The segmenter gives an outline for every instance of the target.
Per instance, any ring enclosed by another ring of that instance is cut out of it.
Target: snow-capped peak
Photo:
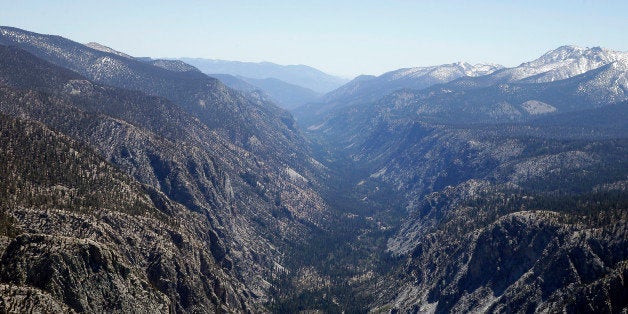
[[[546,64],[551,63],[558,62],[579,57],[587,50],[581,47],[570,45],[564,45],[548,52],[543,55],[539,58],[526,64],[533,65]]]
[[[560,80],[575,76],[617,61],[628,59],[628,53],[614,51],[600,47],[586,48],[574,46],[562,46],[546,53],[537,59],[529,62],[524,63],[519,66],[500,73],[503,76],[508,77],[508,81],[515,81],[536,82],[536,83]]]
[[[490,64],[477,64],[473,65],[466,62],[458,62],[454,63],[434,66],[407,68],[397,70],[383,74],[381,77],[391,81],[402,79],[414,79],[428,76],[433,78],[442,82],[447,82],[463,76],[477,76],[489,74],[499,69],[504,68],[500,65]]]
[[[562,46],[554,50],[548,52],[536,60],[521,65],[523,66],[538,67],[538,66],[554,64],[559,64],[566,61],[574,61],[584,59],[594,62],[603,62],[605,65],[626,57],[627,54],[623,52],[618,52],[603,48],[600,47],[586,48],[575,46]]]

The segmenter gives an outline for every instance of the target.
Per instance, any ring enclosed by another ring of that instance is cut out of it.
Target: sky
[[[615,50],[628,51],[628,1],[581,0],[559,1],[484,1],[338,0],[246,1],[242,0],[132,1],[108,0],[56,1],[0,0],[0,25],[17,27],[40,33],[55,34],[83,43],[94,41],[134,56],[151,57],[194,57],[255,62],[266,61],[282,64],[305,64],[329,73],[349,78],[361,74],[378,75],[398,68],[433,65],[463,61],[474,63],[496,63],[511,67],[534,59],[548,51],[567,44],[588,47],[600,46]]]

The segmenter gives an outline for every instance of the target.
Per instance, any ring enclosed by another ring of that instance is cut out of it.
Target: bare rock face
[[[497,185],[485,180],[470,180],[429,194],[412,206],[411,215],[396,235],[389,240],[388,247],[392,254],[406,259],[404,270],[406,283],[388,301],[392,307],[402,310],[447,312],[487,311],[491,312],[534,311],[542,309],[553,311],[584,309],[595,312],[613,312],[626,307],[626,287],[623,283],[628,253],[625,189],[621,183],[596,185],[595,180],[610,180],[599,175],[591,182],[569,185],[564,182],[573,180],[572,175],[597,167],[600,162],[613,169],[610,173],[621,173],[621,165],[612,165],[597,159],[590,163],[579,163],[563,156],[560,164],[525,153],[529,149],[524,149],[521,154],[495,168],[498,175],[488,177],[504,183]],[[520,172],[524,164],[532,172],[536,169],[547,169],[541,175],[526,178],[503,174]],[[561,196],[545,192],[559,186],[564,189],[589,187],[581,193],[571,192]],[[562,173],[564,181],[552,183],[553,172]]]
[[[0,184],[0,190],[11,192],[2,195],[0,213],[3,257],[0,261],[0,280],[10,286],[21,287],[8,302],[20,312],[34,305],[25,301],[23,308],[14,303],[24,297],[22,291],[35,291],[38,299],[47,306],[65,306],[77,312],[128,312],[138,308],[145,312],[214,312],[218,310],[247,312],[255,309],[257,298],[237,278],[232,261],[224,242],[204,215],[189,210],[153,188],[139,184],[88,149],[65,136],[50,130],[39,123],[12,119],[0,115],[2,173],[7,177]],[[58,160],[53,163],[46,163],[41,160]],[[33,156],[32,151],[40,152]]]
[[[53,298],[49,294],[35,288],[22,286],[18,286],[10,284],[2,284],[0,287],[0,310],[4,313],[20,313],[24,312],[33,313],[76,313],[75,311]]]
[[[30,235],[26,234],[18,237],[11,242],[5,251],[2,260],[2,273],[3,281],[18,285],[31,286],[48,292],[53,297],[79,312],[126,312],[137,311],[157,313],[167,313],[171,303],[166,296],[151,288],[149,282],[139,279],[146,276],[135,274],[133,270],[116,252],[101,244],[92,241],[73,238],[63,238],[58,236]]]
[[[434,227],[425,226],[418,237],[410,242],[417,244],[407,253],[408,260],[405,271],[410,280],[398,290],[390,304],[401,310],[448,312],[487,311],[491,312],[532,311],[543,309],[554,311],[585,309],[595,312],[613,312],[626,307],[626,287],[624,283],[628,253],[626,249],[628,236],[625,221],[620,220],[601,227],[589,227],[586,223],[569,221],[566,217],[551,211],[518,211],[498,218],[495,222],[485,225],[480,221],[492,215],[481,208],[453,205],[443,222]],[[398,241],[405,236],[403,231],[396,236]],[[479,218],[470,218],[469,213],[474,213]]]

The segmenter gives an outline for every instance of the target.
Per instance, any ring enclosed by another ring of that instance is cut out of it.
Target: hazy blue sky
[[[578,1],[412,1],[408,0],[314,1],[295,0],[289,1],[120,1],[116,0],[84,1],[54,1],[0,0],[0,24],[18,27],[41,33],[56,34],[81,42],[95,41],[135,56],[168,57],[198,57],[247,61],[269,61],[282,64],[307,64],[331,73],[349,76],[363,73],[376,74],[403,67],[430,65],[459,61],[500,63],[510,67],[532,59],[561,45],[600,46],[623,51],[628,50],[628,1]]]

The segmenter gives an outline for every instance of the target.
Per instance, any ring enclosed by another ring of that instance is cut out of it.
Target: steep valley
[[[597,48],[561,47],[519,67],[461,63],[393,71],[378,77],[360,77],[289,113],[255,90],[235,90],[181,61],[135,58],[99,44],[82,44],[57,36],[39,34],[0,26],[0,312],[300,313],[602,312],[619,313],[628,310],[628,91],[626,53]]]

